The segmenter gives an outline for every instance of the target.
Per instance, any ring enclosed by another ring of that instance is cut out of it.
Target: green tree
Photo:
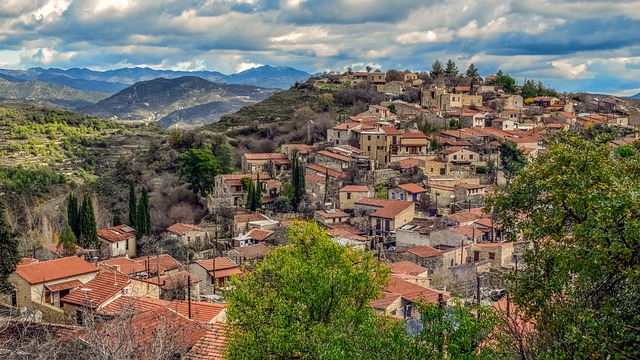
[[[442,64],[439,60],[437,60],[432,64],[432,68],[430,72],[430,76],[434,79],[444,74],[444,70]]]
[[[80,225],[81,231],[80,242],[82,247],[87,248],[93,248],[97,247],[98,243],[97,228],[93,206],[90,195],[85,195],[83,199],[82,204],[80,210]]]
[[[514,79],[507,74],[502,74],[504,75],[496,76],[495,82],[499,85],[501,89],[507,93],[513,94],[516,93],[517,89],[516,83],[515,79]]]
[[[67,199],[67,215],[68,223],[77,238],[81,235],[80,229],[80,223],[79,208],[78,199],[71,192]]]
[[[257,176],[254,194],[254,200],[255,208],[257,209],[261,209],[262,207],[262,197],[261,184],[259,174]]]
[[[217,147],[217,161],[219,165],[222,174],[229,174],[233,173],[236,169],[235,168],[233,157],[233,148],[226,139]]]
[[[150,204],[149,197],[147,189],[143,186],[137,209],[138,214],[136,222],[138,226],[136,229],[137,234],[139,237],[151,235],[151,225]]]
[[[304,164],[298,155],[298,151],[294,151],[292,155],[292,166],[291,170],[292,174],[292,179],[291,184],[293,188],[293,196],[291,199],[291,203],[294,211],[298,211],[298,206],[305,196],[306,190],[305,169]]]
[[[520,173],[526,164],[527,161],[523,153],[518,149],[516,144],[510,141],[503,141],[499,148],[500,154],[500,158],[502,165],[504,176],[509,184],[518,173]]]
[[[386,74],[385,78],[387,82],[394,81],[402,81],[403,79],[403,72],[393,69],[389,69],[386,73]]]
[[[448,77],[454,77],[458,75],[459,71],[457,66],[455,62],[450,59],[447,62],[446,67],[444,71],[444,75]]]
[[[538,96],[539,94],[538,89],[534,81],[530,79],[529,80],[525,79],[521,92],[524,99],[532,98]]]
[[[0,201],[0,285],[0,293],[9,294],[13,288],[11,284],[8,280],[9,275],[14,272],[17,265],[21,261],[21,256],[18,249],[19,245],[19,242],[7,220],[5,204]]]
[[[117,213],[116,212],[113,216],[112,222],[112,226],[116,226],[124,224],[123,223],[119,214]]]
[[[487,208],[493,211],[509,239],[514,240],[520,237],[532,243],[532,247],[524,253],[524,267],[511,277],[510,291],[513,301],[532,322],[536,332],[534,348],[539,359],[635,359],[640,358],[640,237],[640,155],[618,156],[610,146],[608,136],[587,140],[575,134],[563,133],[550,140],[549,151],[540,155],[517,176],[507,190],[488,199]]]
[[[189,184],[189,188],[196,194],[202,196],[206,196],[213,190],[214,180],[215,176],[221,174],[222,170],[216,158],[213,154],[209,144],[204,144],[199,148],[195,149],[191,149],[179,156],[179,160],[182,162],[181,174]]]
[[[252,271],[239,278],[232,279],[230,290],[225,294],[228,302],[227,315],[229,325],[227,358],[232,359],[378,359],[380,354],[372,352],[378,347],[374,343],[386,342],[387,333],[376,334],[378,328],[385,329],[385,318],[377,316],[368,303],[379,296],[383,285],[388,279],[389,269],[374,261],[372,254],[342,247],[331,240],[315,222],[302,225],[296,224],[290,227],[288,235],[289,245],[276,248]],[[390,348],[382,345],[379,351]]]
[[[128,225],[132,227],[137,229],[137,203],[135,186],[132,180],[129,184],[129,208],[128,221],[129,221]]]
[[[468,67],[466,71],[466,76],[471,82],[471,88],[473,91],[474,85],[475,84],[476,84],[481,81],[482,81],[482,79],[477,68],[474,64],[475,63],[471,63]]]
[[[59,237],[59,243],[62,247],[63,252],[64,256],[70,256],[75,255],[77,246],[77,239],[70,225],[66,225],[62,230]]]

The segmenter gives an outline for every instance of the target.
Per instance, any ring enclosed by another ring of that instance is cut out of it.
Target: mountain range
[[[196,76],[212,82],[231,84],[252,85],[266,88],[287,89],[296,82],[308,80],[311,74],[289,67],[274,67],[265,65],[229,75],[214,71],[188,71],[156,70],[145,67],[124,68],[105,71],[96,71],[83,68],[73,68],[65,70],[54,68],[32,68],[25,70],[0,69],[0,77],[12,82],[36,81],[64,85],[78,90],[113,93],[120,91],[138,82],[160,78],[171,79],[186,76]]]
[[[195,76],[186,76],[172,79],[159,78],[147,81],[141,81],[107,98],[90,105],[78,109],[79,112],[94,115],[106,119],[131,120],[141,120],[155,122],[165,128],[179,123],[185,127],[192,127],[215,122],[219,120],[221,116],[238,110],[243,107],[263,100],[270,96],[277,90],[248,85],[223,84],[211,82]]]

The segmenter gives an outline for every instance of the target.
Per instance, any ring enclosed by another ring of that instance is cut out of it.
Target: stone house
[[[9,277],[9,281],[14,287],[11,301],[13,306],[31,308],[33,303],[59,308],[61,307],[60,299],[75,290],[83,286],[98,275],[100,269],[94,265],[78,257],[73,256],[58,259],[40,262],[36,260],[21,262]]]
[[[439,153],[440,159],[444,162],[456,164],[469,164],[474,163],[480,161],[480,154],[472,150],[462,147],[458,146],[454,146],[446,150],[444,150]]]
[[[273,230],[281,224],[277,221],[271,219],[264,214],[256,213],[242,213],[234,215],[234,226],[233,233],[235,237],[241,233],[246,233],[253,229]]]
[[[422,266],[428,269],[431,274],[438,272],[444,269],[467,263],[467,249],[472,245],[466,245],[463,247],[455,247],[442,250],[429,246],[420,246],[407,249],[407,252],[403,255],[406,259]]]
[[[226,204],[230,206],[240,207],[245,205],[245,197],[246,195],[242,187],[242,178],[251,178],[254,182],[257,181],[258,174],[222,174],[214,177],[214,190],[213,197],[218,201]],[[266,180],[270,178],[269,174],[261,173],[259,176],[261,180]]]
[[[269,252],[270,248],[266,243],[262,242],[256,244],[242,247],[235,247],[228,251],[228,256],[231,260],[240,265],[247,263],[251,263],[261,261],[268,252]]]
[[[424,170],[424,174],[429,177],[448,176],[450,173],[450,164],[437,159],[435,160],[429,160],[425,162]]]
[[[397,229],[413,220],[415,213],[415,206],[412,202],[395,200],[390,200],[390,202],[379,210],[377,210],[369,215],[370,221],[370,235],[375,243],[384,243],[395,242],[395,233]]]
[[[365,151],[365,155],[372,159],[378,164],[386,164],[389,160],[387,149],[387,141],[385,132],[381,127],[377,127],[373,129],[357,131],[357,137],[359,140],[360,149]]]
[[[426,155],[427,151],[429,148],[429,141],[427,137],[424,133],[420,132],[406,132],[401,134],[400,154],[405,156],[418,155]]]
[[[273,240],[275,232],[271,230],[268,230],[255,228],[244,234],[240,234],[233,239],[233,246],[236,248],[249,246],[257,244],[264,242]]]
[[[338,171],[345,171],[353,164],[354,160],[347,156],[324,150],[316,153],[315,156],[315,163],[324,167]]]
[[[324,225],[329,225],[340,224],[348,222],[350,215],[338,209],[328,209],[326,210],[318,210],[314,212],[314,219],[320,223]]]
[[[263,172],[267,172],[267,168],[271,168],[274,174],[280,174],[291,167],[291,162],[285,153],[254,153],[256,154],[247,153],[242,155],[241,160],[241,169],[244,173],[251,174],[255,174]]]
[[[195,225],[179,223],[170,226],[166,230],[167,235],[171,237],[176,238],[181,241],[184,245],[192,244],[200,246],[205,244],[209,237],[207,231]]]
[[[427,190],[416,184],[411,183],[407,184],[402,184],[395,187],[389,190],[388,195],[389,199],[396,200],[410,201],[415,203],[421,201],[423,196],[427,191]]]
[[[476,262],[489,261],[493,267],[498,269],[507,267],[514,262],[514,242],[500,242],[498,243],[478,243],[471,246],[469,250],[471,257],[470,261]]]
[[[136,251],[136,230],[125,224],[103,229],[97,230],[98,239],[100,242],[100,251],[103,258],[119,257],[125,255],[131,257],[135,257]]]
[[[281,147],[282,153],[286,155],[289,160],[293,160],[292,155],[297,152],[298,157],[302,159],[303,162],[307,162],[310,155],[314,148],[312,145],[302,144],[282,144]]]
[[[353,211],[355,208],[355,202],[361,199],[371,197],[371,190],[366,186],[352,185],[348,185],[339,189],[339,205],[340,210],[347,211]]]
[[[189,267],[189,271],[203,280],[200,287],[203,292],[212,291],[215,286],[217,288],[225,286],[231,276],[241,274],[240,266],[227,257],[218,257],[214,259],[199,260],[190,264]]]

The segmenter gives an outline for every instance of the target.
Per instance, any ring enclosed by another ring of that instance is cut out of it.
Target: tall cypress
[[[138,215],[136,222],[138,227],[136,229],[139,236],[149,236],[151,233],[151,225],[150,206],[148,193],[147,188],[143,187],[140,199],[137,207]]]
[[[329,178],[328,169],[326,169],[325,174],[325,178],[324,197],[324,204],[328,203],[327,202],[328,196],[329,182]]]
[[[71,192],[67,199],[67,206],[68,224],[73,232],[76,238],[79,238],[81,234],[80,223],[80,217],[78,199]]]
[[[295,211],[298,211],[298,207],[305,194],[305,169],[298,155],[298,152],[293,152],[292,157],[292,185],[294,192],[292,201],[292,205]]]
[[[128,221],[129,221],[128,225],[132,227],[137,229],[137,219],[138,213],[137,215],[136,200],[136,194],[135,187],[133,181],[132,181],[130,182],[129,183],[129,214]]]
[[[98,246],[97,226],[94,212],[92,202],[90,196],[85,195],[81,207],[80,214],[81,242],[82,246],[89,248]]]
[[[261,195],[261,186],[259,172],[257,176],[256,189],[254,193],[254,201],[255,209],[260,209],[262,208]]]
[[[5,207],[4,203],[0,202],[0,285],[0,293],[8,294],[14,288],[8,280],[9,275],[14,272],[17,265],[21,259],[21,257],[18,249],[19,241],[13,232],[6,218]]]

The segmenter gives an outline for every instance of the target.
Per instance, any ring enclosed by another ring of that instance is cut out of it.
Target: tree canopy
[[[455,62],[450,59],[447,62],[446,67],[444,71],[445,76],[451,77],[456,76],[459,74],[459,71],[457,66]]]
[[[208,194],[213,190],[214,180],[215,176],[221,174],[222,170],[219,165],[218,160],[213,154],[210,145],[205,143],[199,148],[191,149],[180,155],[179,159],[182,163],[181,174],[189,184],[189,188],[195,193],[205,197]]]
[[[444,74],[444,69],[441,62],[438,60],[437,60],[432,64],[432,68],[430,72],[430,76],[433,78],[436,78]]]
[[[640,246],[640,157],[635,153],[614,151],[609,143],[609,136],[588,140],[574,134],[562,133],[552,140],[547,153],[541,154],[518,175],[507,190],[496,195],[488,200],[488,207],[496,215],[508,237],[512,239],[521,236],[532,243],[532,248],[524,254],[525,268],[512,276],[511,292],[514,303],[522,309],[535,326],[536,340],[535,348],[539,358],[547,359],[640,358]]]
[[[8,280],[8,276],[14,271],[21,258],[18,248],[19,242],[6,218],[5,207],[4,203],[0,202],[0,259],[2,259],[0,262],[0,293],[9,293],[13,288],[11,284]]]

